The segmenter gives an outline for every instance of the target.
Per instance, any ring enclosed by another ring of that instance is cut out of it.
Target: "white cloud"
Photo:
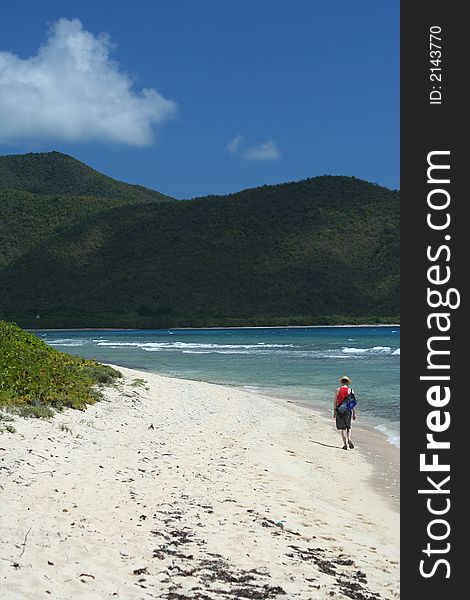
[[[237,135],[237,136],[227,143],[226,148],[227,151],[232,154],[238,154],[241,146],[242,146],[245,141],[245,138],[241,135]]]
[[[275,141],[270,140],[254,145],[249,145],[245,137],[241,135],[237,135],[230,141],[226,144],[226,149],[230,154],[238,156],[247,160],[257,161],[278,160],[281,158],[281,152]]]
[[[84,30],[80,20],[63,18],[54,23],[50,29],[45,44],[39,48],[37,55],[24,60],[9,52],[0,52],[0,141],[6,143],[37,143],[49,140],[72,142],[94,141],[142,146],[152,144],[156,127],[175,114],[176,103],[165,98],[152,88],[145,88],[137,92],[132,89],[132,80],[109,55],[112,48],[111,40],[105,33],[98,36]]]
[[[277,160],[282,156],[276,142],[270,140],[250,147],[245,150],[245,158],[249,160]]]

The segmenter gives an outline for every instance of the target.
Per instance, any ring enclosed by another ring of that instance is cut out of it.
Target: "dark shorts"
[[[344,412],[346,413],[339,414],[337,411],[336,416],[336,428],[340,430],[351,429],[351,421],[352,413],[348,411]]]

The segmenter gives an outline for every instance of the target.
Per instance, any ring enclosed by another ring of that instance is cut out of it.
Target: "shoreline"
[[[251,329],[255,330],[272,329],[305,329],[328,328],[357,328],[380,327],[400,327],[400,324],[375,324],[356,324],[334,325],[302,325],[280,326],[254,326],[200,327],[179,327],[157,328],[115,328],[111,327],[105,328],[96,327],[82,328],[27,328],[26,330],[31,332],[38,331],[101,331],[175,331],[198,330],[226,330]]]
[[[31,600],[46,594],[66,600],[86,597],[139,599],[149,597],[174,598],[295,598],[303,600],[376,595],[389,600],[399,598],[399,515],[371,484],[374,468],[361,451],[342,451],[332,422],[304,407],[237,388],[159,375],[117,366],[125,377],[114,386],[105,389],[103,399],[82,412],[67,409],[47,421],[16,418],[17,434],[3,434],[0,443],[0,485],[3,497],[0,530],[0,576],[9,600]]]
[[[363,455],[373,468],[369,481],[371,487],[383,497],[397,513],[400,508],[400,449],[389,441],[386,433],[378,429],[370,422],[363,423],[358,416],[358,422],[354,423],[351,437],[356,444],[356,450]],[[324,423],[325,428],[334,429],[338,442],[338,447],[341,447],[340,440],[342,435],[336,429],[332,418],[328,416],[328,411],[308,403],[279,396],[274,396],[253,390],[251,393],[273,400],[299,407],[307,411],[313,411]]]
[[[354,425],[354,437],[357,433],[363,443],[358,451],[363,452],[375,470],[374,479],[371,483],[373,487],[386,497],[393,506],[395,510],[399,511],[400,497],[400,483],[399,479],[400,465],[400,447],[389,440],[389,433],[378,428],[378,424],[374,424],[371,417],[366,416],[364,422],[360,417]],[[333,420],[329,418],[330,411],[313,404],[285,395],[280,391],[278,395],[271,390],[264,391],[262,387],[250,386],[248,388],[239,383],[231,383],[183,377],[120,365],[105,363],[116,369],[129,369],[156,375],[165,378],[225,387],[230,390],[234,389],[242,393],[246,393],[276,402],[300,407],[308,411],[313,411],[317,416],[325,421],[325,426],[332,426],[340,440],[341,433],[334,428]],[[380,456],[387,456],[387,467],[384,472]]]
[[[301,401],[294,397],[290,397],[280,391],[276,393],[270,388],[265,391],[264,387],[252,385],[245,387],[243,384],[237,383],[224,382],[186,377],[180,377],[162,372],[147,370],[141,367],[128,367],[124,365],[117,365],[109,363],[103,363],[118,369],[128,369],[135,370],[145,373],[152,373],[165,378],[204,383],[211,385],[215,385],[237,390],[241,393],[248,393],[275,401],[279,401],[296,405],[304,408],[309,411],[313,411],[328,422],[330,411],[311,403]],[[396,462],[399,463],[399,459],[400,447],[390,440],[390,434],[382,429],[377,428],[381,423],[373,423],[373,417],[365,415],[365,423],[361,418],[354,426],[354,431],[366,432],[385,444],[388,449],[390,445],[397,454]]]

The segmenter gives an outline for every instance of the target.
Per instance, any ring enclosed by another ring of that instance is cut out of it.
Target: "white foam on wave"
[[[122,347],[139,347],[147,345],[137,342],[117,342],[104,340],[97,340],[96,342],[98,346],[115,347],[115,348]],[[149,343],[148,346],[157,346],[160,344],[153,344]]]
[[[369,355],[390,354],[392,349],[388,346],[377,346],[370,348],[345,347],[341,349],[317,349],[307,346],[291,344],[273,344],[262,342],[251,344],[239,344],[205,343],[173,341],[151,342],[129,341],[115,341],[101,338],[92,341],[98,346],[112,349],[133,348],[147,352],[180,352],[184,354],[259,355],[271,355],[275,354],[288,355],[290,359],[344,359],[345,353],[352,359]]]
[[[343,347],[342,350],[343,353],[348,354],[362,354],[368,352],[368,349],[361,348],[347,347]]]
[[[400,348],[399,348],[395,350],[392,354],[393,355],[400,355]]]
[[[374,428],[384,433],[387,437],[387,441],[391,444],[400,449],[400,434],[397,432],[392,430],[390,426],[383,424],[379,424]]]
[[[269,344],[265,343],[251,344],[217,344],[197,343],[175,342],[117,342],[106,340],[97,340],[97,345],[113,348],[126,347],[130,347],[139,348],[146,351],[151,351],[180,350],[184,351],[189,350],[206,350],[217,351],[234,350],[238,351],[243,350],[254,350],[258,351],[266,349],[277,349],[294,348],[294,344]]]
[[[59,339],[55,340],[51,340],[47,342],[50,345],[55,346],[68,347],[81,346],[87,343],[87,340],[64,339],[63,339]]]
[[[388,354],[392,352],[392,348],[388,346],[375,346],[371,348],[343,347],[341,351],[345,354],[364,354],[368,353],[383,354]]]

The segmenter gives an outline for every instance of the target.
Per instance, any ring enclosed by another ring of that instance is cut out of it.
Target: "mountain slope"
[[[64,229],[81,222],[86,218],[102,212],[106,213],[116,207],[139,204],[135,200],[120,198],[114,199],[86,196],[73,197],[69,196],[35,194],[18,190],[0,190],[0,268],[23,255],[38,244]]]
[[[133,185],[118,181],[100,173],[72,157],[58,152],[34,153],[16,155],[0,156],[0,190],[20,190],[33,193],[48,195],[77,196],[91,196],[99,198],[118,198],[143,202],[155,202],[169,199],[167,196],[141,186]]]
[[[157,192],[138,186],[126,184],[101,174],[71,157],[55,152],[50,153],[0,156],[0,267],[19,257],[43,240],[63,229],[81,221],[86,217],[121,206],[173,200]]]
[[[184,202],[174,201],[114,206],[108,210],[92,212],[49,232],[41,225],[44,208],[35,212],[37,223],[30,223],[32,230],[43,229],[36,242],[5,262],[1,272],[0,313],[4,318],[14,318],[24,325],[59,326],[149,326],[308,324],[397,320],[399,312],[399,193],[354,178],[326,176],[293,183],[251,189],[227,196],[212,196]]]

